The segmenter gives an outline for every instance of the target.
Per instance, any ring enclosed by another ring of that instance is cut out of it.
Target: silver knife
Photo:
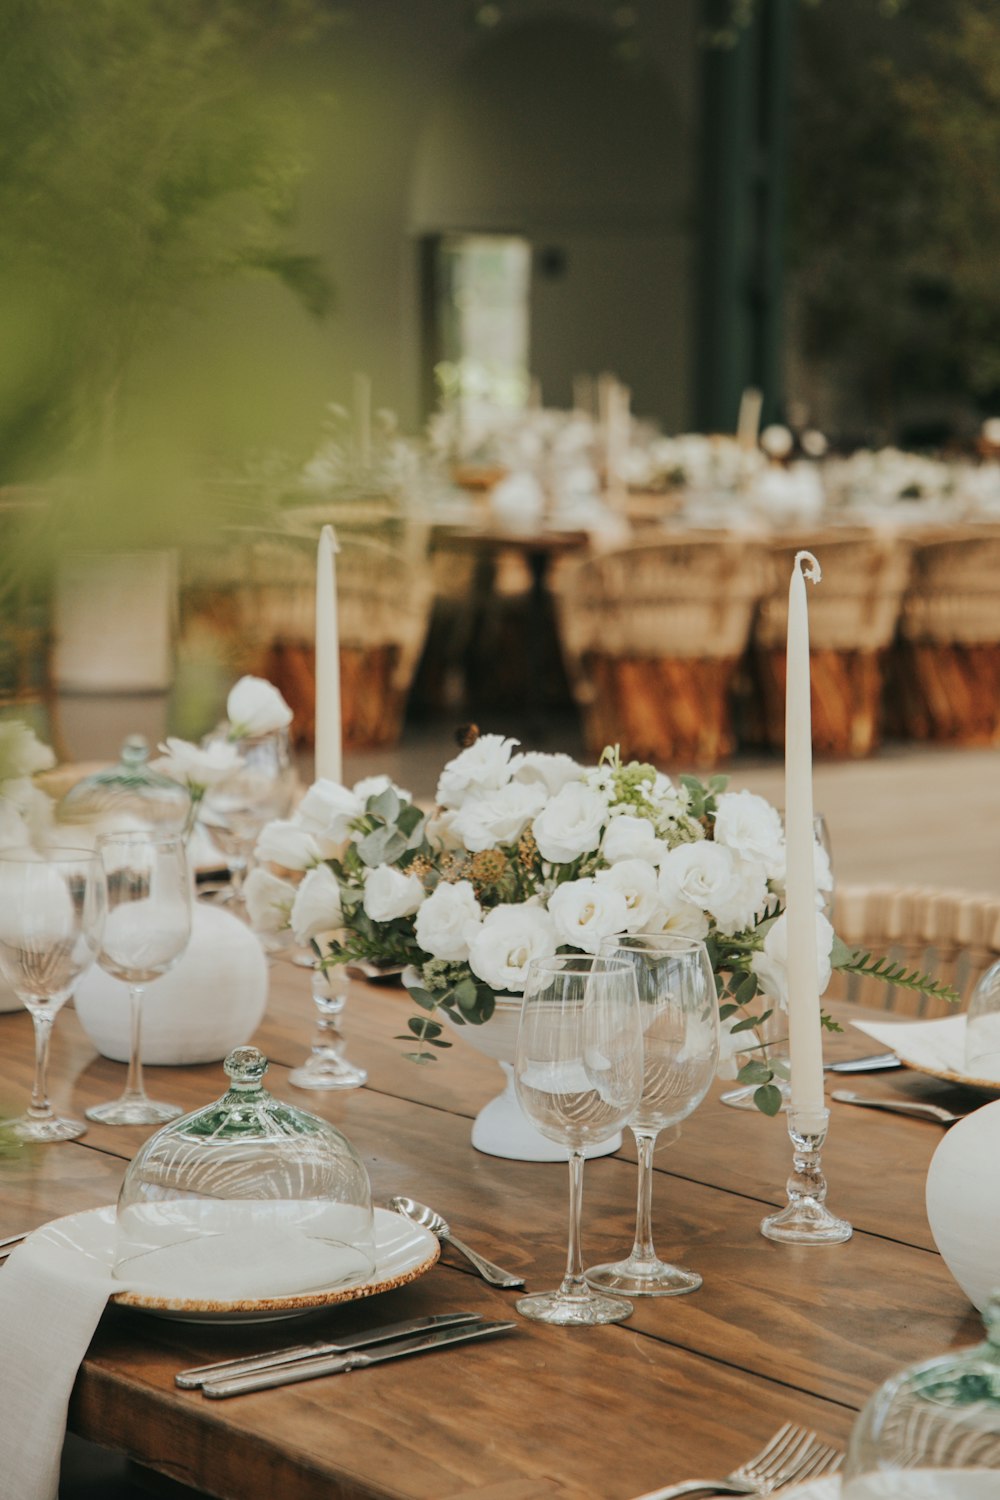
[[[893,1051],[874,1055],[826,1064],[824,1071],[848,1074],[881,1071],[906,1066]]]
[[[256,1355],[222,1361],[181,1371],[175,1377],[175,1384],[182,1389],[197,1389],[207,1380],[238,1375],[267,1368],[280,1367],[308,1358],[336,1355],[388,1341],[438,1329],[482,1323],[482,1316],[475,1313],[462,1312],[414,1318],[345,1336],[335,1341],[322,1341],[276,1349]]]
[[[517,1322],[513,1321],[487,1322],[438,1330],[384,1345],[369,1353],[354,1352],[343,1355],[301,1360],[287,1366],[267,1369],[236,1377],[205,1381],[202,1386],[203,1396],[216,1399],[262,1390],[373,1365],[384,1361],[458,1344],[495,1337],[518,1327]]]

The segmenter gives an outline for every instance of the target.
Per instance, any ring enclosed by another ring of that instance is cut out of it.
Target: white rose
[[[785,861],[783,824],[779,812],[764,799],[746,790],[734,793],[724,793],[718,798],[714,829],[714,841],[729,848],[741,858],[763,866],[768,878],[783,873]]]
[[[244,762],[236,746],[220,739],[201,747],[175,737],[169,737],[159,748],[164,755],[153,762],[151,768],[201,793],[207,788],[217,786],[234,774]]]
[[[668,852],[661,865],[661,893],[668,911],[679,902],[687,902],[710,914],[723,933],[739,932],[751,925],[768,898],[766,876],[762,866],[740,859],[728,848],[710,841],[702,841],[680,845]]]
[[[258,839],[254,853],[257,860],[275,864],[289,870],[303,871],[318,863],[322,857],[320,847],[313,835],[293,821],[278,819],[266,824]]]
[[[295,820],[298,825],[318,839],[332,845],[342,844],[350,835],[352,822],[364,813],[364,802],[345,786],[328,779],[319,779],[306,793],[295,812]]]
[[[658,865],[666,851],[666,844],[656,836],[653,826],[647,819],[627,814],[612,819],[608,826],[603,839],[601,852],[608,863],[613,865],[620,861],[642,860],[651,865]]]
[[[447,763],[440,777],[436,793],[436,802],[443,807],[459,808],[468,795],[498,790],[511,779],[511,754],[518,741],[498,735],[489,734],[480,736],[473,744]]]
[[[48,769],[55,765],[56,759],[52,750],[40,742],[32,729],[20,720],[0,721],[0,783],[16,778],[29,777],[42,770]]]
[[[763,950],[753,955],[750,966],[757,977],[761,990],[783,1009],[787,1010],[788,1002],[787,960],[788,956],[787,931],[787,916],[784,912],[770,927],[764,939]],[[817,994],[822,996],[830,981],[832,971],[831,954],[834,941],[834,930],[824,913],[816,912],[817,973]]]
[[[814,840],[813,849],[814,871],[817,905],[822,908],[834,887],[834,879],[830,858],[824,846]],[[771,873],[771,887],[781,896],[785,892],[787,871],[786,864],[786,847],[782,845],[780,866]]]
[[[598,884],[617,891],[624,897],[628,914],[624,930],[630,933],[644,931],[653,923],[664,918],[664,910],[660,899],[657,874],[651,865],[640,859],[620,860],[611,869],[599,872],[595,878]]]
[[[567,863],[597,848],[600,842],[602,828],[608,817],[607,803],[599,793],[581,783],[571,782],[552,798],[535,819],[532,830],[542,858],[555,863]]]
[[[291,924],[296,941],[303,944],[339,929],[343,924],[339,885],[328,865],[321,864],[309,871],[297,889],[291,912]]]
[[[494,792],[468,798],[455,813],[451,823],[452,831],[459,836],[467,851],[476,852],[515,842],[544,804],[547,796],[542,785],[511,782]]]
[[[425,823],[425,835],[432,848],[444,852],[456,852],[464,848],[461,838],[455,829],[454,824],[459,810],[449,809],[440,809]]]
[[[532,902],[499,906],[488,913],[469,946],[469,964],[474,973],[495,991],[519,993],[524,989],[526,967],[532,959],[551,954],[558,943],[549,913]]]
[[[527,752],[515,756],[511,763],[514,768],[514,779],[519,782],[542,785],[549,796],[555,796],[567,783],[583,780],[584,768],[571,757],[565,754],[550,754],[539,752]]]
[[[365,890],[363,905],[365,912],[375,922],[386,922],[415,913],[425,898],[424,886],[417,876],[405,873],[386,863],[365,872]]]
[[[388,775],[381,774],[361,779],[353,785],[353,794],[361,803],[364,809],[371,797],[380,795],[384,791],[391,788],[395,791],[401,802],[412,802],[412,794],[396,785]]]
[[[434,958],[449,961],[459,961],[469,958],[469,943],[480,929],[483,913],[470,882],[464,880],[453,883],[442,882],[423,903],[417,913],[415,925],[416,938],[420,947]]]
[[[292,908],[297,894],[295,886],[263,869],[256,868],[247,875],[243,888],[243,896],[252,927],[258,932],[275,933],[289,926]]]
[[[661,874],[658,884],[661,903],[650,924],[643,931],[652,934],[664,933],[701,939],[705,938],[709,929],[709,919],[706,913],[696,905],[679,897],[672,883],[664,881]]]
[[[227,718],[230,726],[229,733],[231,739],[256,738],[285,728],[292,722],[292,711],[279,691],[269,681],[253,676],[244,676],[232,687],[227,700]]]
[[[625,895],[613,886],[600,884],[592,877],[558,885],[549,900],[549,913],[553,921],[558,941],[596,955],[604,938],[625,931],[630,915]]]

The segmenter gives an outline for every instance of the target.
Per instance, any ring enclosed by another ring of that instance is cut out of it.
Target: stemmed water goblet
[[[625,1298],[595,1293],[584,1278],[580,1242],[583,1167],[586,1146],[609,1139],[631,1117],[640,1097],[642,1085],[642,1039],[634,966],[617,959],[580,954],[535,959],[528,966],[515,1058],[515,1087],[523,1111],[544,1136],[569,1148],[570,1208],[566,1274],[558,1289],[521,1298],[516,1304],[519,1312],[532,1320],[563,1325],[591,1325],[622,1321],[634,1310]]]
[[[110,1125],[160,1124],[182,1114],[180,1106],[151,1100],[145,1093],[141,1056],[141,996],[148,985],[169,971],[185,951],[191,934],[193,900],[192,883],[183,840],[178,837],[158,837],[147,832],[108,834],[97,841],[107,880],[108,914],[98,960],[104,971],[129,985],[130,1049],[126,1087],[119,1099],[87,1109],[86,1118]]]
[[[47,1094],[48,1055],[53,1022],[81,975],[92,966],[100,947],[106,912],[106,884],[100,856],[89,851],[58,847],[39,852],[33,849],[7,850],[0,853],[0,969],[32,1016],[35,1042],[35,1071],[30,1105],[25,1115],[10,1123],[15,1135],[23,1141],[46,1142],[76,1139],[86,1131],[83,1122],[56,1116]]]
[[[281,730],[256,738],[237,741],[235,745],[241,761],[232,773],[206,791],[200,807],[200,819],[229,866],[231,882],[228,898],[232,904],[241,904],[243,883],[255,843],[266,824],[274,819],[285,817],[290,809],[294,787],[294,770],[289,753],[287,731]]]
[[[628,1259],[587,1270],[589,1285],[628,1296],[668,1296],[694,1291],[703,1284],[700,1274],[663,1262],[655,1252],[652,1231],[653,1154],[658,1134],[692,1114],[707,1092],[718,1068],[719,1020],[713,969],[703,941],[669,934],[616,936],[602,943],[602,955],[629,963],[636,976],[643,1041],[643,1081],[641,1097],[628,1122],[636,1141],[638,1156],[638,1183],[635,1240]]]

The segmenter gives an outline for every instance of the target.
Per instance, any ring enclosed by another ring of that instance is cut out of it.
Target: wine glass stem
[[[133,984],[129,988],[130,1020],[130,1054],[124,1098],[145,1099],[145,1094],[141,1054],[141,997],[145,986]]]
[[[658,1132],[651,1132],[632,1126],[633,1132],[636,1141],[638,1158],[638,1178],[635,1240],[630,1259],[634,1261],[652,1262],[657,1259],[652,1233],[652,1215],[653,1153]]]
[[[569,1159],[570,1193],[568,1246],[566,1271],[558,1295],[583,1298],[591,1295],[583,1273],[581,1238],[581,1224],[584,1154],[582,1150],[572,1149]]]
[[[30,1105],[27,1113],[31,1119],[40,1121],[55,1118],[47,1093],[47,1074],[53,1015],[32,1011],[35,1047],[35,1070]]]

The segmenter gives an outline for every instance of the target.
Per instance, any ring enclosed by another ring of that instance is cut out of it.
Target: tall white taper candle
[[[342,739],[336,568],[335,554],[339,551],[333,527],[325,524],[320,535],[317,558],[315,668],[315,774],[317,779],[326,778],[339,783],[342,778]]]
[[[788,1019],[790,1052],[792,1108],[798,1112],[824,1109],[822,1045],[818,985],[812,779],[811,691],[808,614],[805,577],[818,584],[822,575],[818,562],[809,551],[796,554],[789,590],[786,673],[785,800]]]

